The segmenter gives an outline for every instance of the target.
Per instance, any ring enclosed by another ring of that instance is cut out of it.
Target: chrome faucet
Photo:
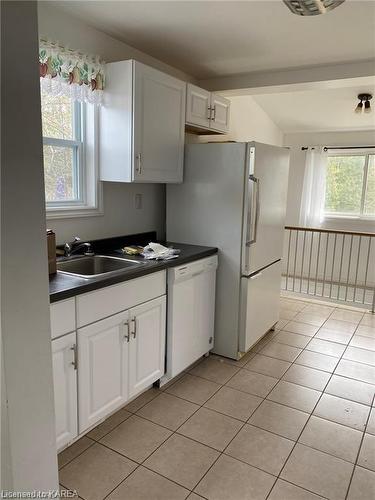
[[[85,250],[82,254],[90,256],[94,255],[91,244],[88,242],[82,242],[80,238],[77,235],[71,243],[65,243],[64,248],[64,255],[65,257],[69,257],[78,252],[84,248],[85,248]]]

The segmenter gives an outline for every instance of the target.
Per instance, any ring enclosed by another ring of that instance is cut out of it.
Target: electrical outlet
[[[136,195],[135,193],[135,200],[134,198],[135,204],[135,209],[142,209],[143,207],[143,195],[141,193],[137,193]]]

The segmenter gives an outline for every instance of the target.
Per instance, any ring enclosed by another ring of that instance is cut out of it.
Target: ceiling
[[[253,98],[278,126],[284,133],[303,132],[316,132],[362,130],[375,130],[375,96],[372,102],[372,112],[368,114],[357,114],[353,112],[358,102],[357,94],[363,92],[369,92],[375,95],[375,79],[371,85],[362,86],[359,79],[358,85],[345,88],[325,89],[253,96]]]
[[[348,0],[336,9],[322,16],[302,17],[292,14],[281,0],[241,1],[127,1],[62,1],[58,0],[51,3],[94,27],[147,53],[199,79],[203,79],[226,75],[314,65],[319,65],[371,59],[375,56],[375,1]]]

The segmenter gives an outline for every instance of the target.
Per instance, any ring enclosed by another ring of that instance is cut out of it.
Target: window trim
[[[340,219],[371,221],[375,220],[375,215],[368,215],[364,213],[365,199],[368,178],[369,158],[371,155],[375,155],[375,149],[367,149],[352,149],[354,150],[347,149],[344,151],[339,149],[335,150],[330,150],[330,152],[327,156],[328,158],[333,157],[341,156],[342,157],[349,156],[347,157],[360,156],[365,157],[364,172],[363,174],[362,189],[360,205],[360,214],[355,214],[335,212],[326,212],[324,206],[323,214],[325,219]]]
[[[98,107],[94,105],[89,106],[85,103],[78,103],[74,102],[74,140],[49,138],[50,137],[43,137],[43,144],[51,144],[60,146],[64,144],[68,146],[77,148],[77,154],[80,161],[80,165],[78,169],[78,191],[80,196],[80,200],[46,202],[46,219],[60,219],[103,215],[103,192],[102,183],[99,179],[98,152]]]

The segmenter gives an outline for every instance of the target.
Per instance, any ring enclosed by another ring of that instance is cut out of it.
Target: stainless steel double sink
[[[118,257],[98,255],[94,255],[92,256],[73,257],[68,260],[64,260],[57,262],[57,270],[62,273],[83,278],[93,278],[105,275],[110,275],[119,273],[127,269],[144,264],[145,263]]]

